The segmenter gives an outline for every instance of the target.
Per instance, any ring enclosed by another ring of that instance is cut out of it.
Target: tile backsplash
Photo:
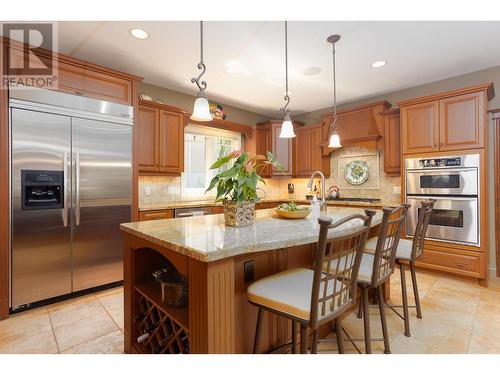
[[[203,196],[186,198],[181,196],[181,181],[180,177],[161,176],[139,176],[139,206],[172,202],[183,200],[207,200],[212,198]],[[383,171],[383,154],[381,151],[379,161],[379,189],[343,189],[340,191],[341,197],[354,197],[377,198],[381,199],[384,204],[399,204],[401,201],[399,190],[401,183],[400,177],[393,177],[385,175]],[[305,178],[284,178],[282,179],[266,179],[266,185],[262,184],[258,186],[266,192],[266,198],[273,199],[288,199],[288,194],[287,187],[289,182],[293,183],[295,187],[295,193],[296,199],[304,199],[307,192],[307,184],[309,179]],[[357,147],[346,147],[331,154],[330,160],[331,170],[330,176],[326,181],[326,189],[333,185],[339,185],[338,176],[339,157],[373,154],[373,151]],[[320,190],[321,186],[319,178],[315,184]],[[259,196],[264,196],[263,192],[259,192]]]

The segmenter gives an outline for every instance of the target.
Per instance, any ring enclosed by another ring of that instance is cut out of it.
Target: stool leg
[[[416,306],[417,316],[418,319],[422,319],[421,309],[419,296],[417,282],[415,267],[414,261],[410,261],[410,268],[412,280],[415,302]]]
[[[253,353],[256,354],[257,352],[258,342],[259,344],[261,332],[260,326],[262,322],[263,316],[263,312],[261,308],[259,308],[258,311],[257,321],[255,335],[254,340]]]
[[[339,354],[344,354],[345,352],[344,345],[344,341],[342,327],[342,323],[340,318],[336,318],[335,321],[335,329],[337,338],[337,342],[338,350]]]
[[[370,327],[369,312],[368,289],[369,288],[365,287],[363,288],[362,289],[362,298],[364,326],[365,346],[365,350],[366,354],[371,354],[371,340]]]
[[[297,324],[299,324],[292,320],[292,354],[296,354],[297,352]]]
[[[361,296],[358,308],[357,318],[360,319],[362,318],[362,298]]]
[[[311,352],[313,354],[317,354],[317,349],[319,337],[319,333],[318,329],[315,329],[313,333],[313,338]]]
[[[307,354],[307,325],[301,323],[300,330],[300,353],[303,354]]]
[[[408,302],[406,285],[405,270],[405,266],[403,263],[399,263],[400,267],[401,287],[402,291],[403,309],[404,322],[405,328],[405,333],[404,331],[405,336],[409,337],[411,336],[410,331],[409,321]]]
[[[387,325],[385,311],[385,306],[383,290],[382,284],[377,287],[378,293],[378,300],[381,322],[384,341],[384,353],[386,354],[390,354],[390,346]]]

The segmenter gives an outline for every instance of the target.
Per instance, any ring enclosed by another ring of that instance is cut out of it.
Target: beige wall
[[[489,109],[495,109],[500,108],[500,65],[494,67],[438,81],[415,87],[405,89],[352,102],[343,104],[338,108],[347,108],[383,100],[389,101],[393,106],[397,106],[397,102],[404,100],[469,86],[489,82],[493,82],[498,94],[489,103]],[[490,269],[493,270],[495,266],[495,214],[493,209],[490,209],[488,214],[489,238],[489,261]],[[322,113],[332,110],[330,108],[324,109],[302,114],[295,117],[298,120],[310,124],[318,122]],[[490,117],[489,123],[488,142],[488,165],[493,167],[494,163],[493,151],[494,144],[493,123]],[[488,207],[494,207],[494,178],[493,173],[489,173],[488,180]]]
[[[193,96],[143,82],[140,86],[140,93],[148,94],[153,98],[158,98],[166,104],[182,108],[191,111],[196,97]],[[255,125],[257,122],[270,120],[269,117],[242,109],[223,104],[224,103],[217,103],[222,106],[225,114],[227,114],[226,120],[247,125]]]

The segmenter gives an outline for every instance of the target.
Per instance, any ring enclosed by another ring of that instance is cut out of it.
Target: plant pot
[[[225,225],[229,226],[238,227],[251,225],[254,223],[255,215],[255,202],[249,200],[239,203],[232,201],[227,200],[223,202],[224,208]]]

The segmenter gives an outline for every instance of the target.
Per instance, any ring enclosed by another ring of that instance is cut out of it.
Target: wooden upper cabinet
[[[299,177],[308,177],[316,170],[322,171],[326,176],[330,176],[330,163],[328,155],[323,155],[322,147],[325,142],[324,138],[325,130],[325,123],[324,122],[314,125],[310,125],[295,129],[296,136],[295,141],[295,146],[293,150],[293,158],[294,176]]]
[[[311,169],[311,159],[312,154],[310,138],[310,132],[307,126],[300,129],[295,130],[296,137],[295,140],[295,147],[293,151],[293,168],[294,166],[293,175],[296,176],[305,176],[310,175]]]
[[[160,171],[167,173],[179,174],[183,171],[184,157],[184,117],[181,113],[164,110],[160,110],[159,115],[159,138],[160,146],[159,161]]]
[[[58,90],[72,94],[94,98],[128,105],[132,104],[132,91],[131,82],[123,78],[88,69],[59,61],[58,68]]]
[[[258,155],[266,155],[267,151],[272,151],[272,137],[271,128],[268,126],[258,126],[255,130],[255,153]],[[263,177],[271,177],[272,173],[271,168],[267,166],[259,173]]]
[[[455,90],[426,97],[413,99],[398,103],[401,110],[401,118],[403,150],[404,154],[438,151],[455,151],[480,148],[484,148],[487,125],[487,101],[494,97],[493,83],[479,85]]]
[[[159,117],[159,110],[157,109],[143,106],[139,106],[138,113],[138,122],[136,125],[138,128],[137,134],[138,148],[138,167],[140,171],[150,172],[154,172],[158,170],[159,150],[159,129],[158,125]]]
[[[402,135],[403,149],[403,153],[410,153],[431,152],[439,149],[439,116],[438,118],[439,104],[437,101],[434,101],[401,107],[401,118],[403,130]]]
[[[440,100],[440,143],[439,145],[441,150],[459,150],[473,148],[480,148],[484,147],[485,116],[485,96],[483,92],[479,92],[457,96]]]
[[[400,175],[401,171],[401,164],[400,119],[400,115],[399,110],[394,110],[383,113],[384,117],[384,173],[391,175]]]
[[[139,106],[138,119],[138,168],[140,173],[166,174],[177,175],[183,172],[184,164],[184,113],[181,111],[175,111],[171,107],[158,104],[141,102]],[[163,107],[168,107],[168,109],[163,109]]]

